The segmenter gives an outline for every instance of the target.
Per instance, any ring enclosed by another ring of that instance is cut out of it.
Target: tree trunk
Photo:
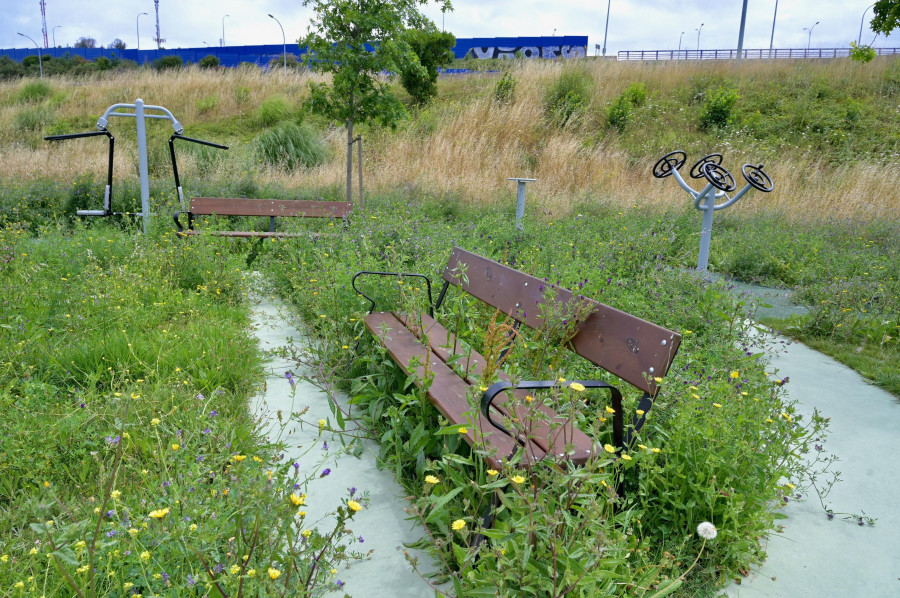
[[[353,151],[353,118],[349,117],[347,123],[347,161],[346,184],[346,199],[347,203],[352,203],[352,189]]]

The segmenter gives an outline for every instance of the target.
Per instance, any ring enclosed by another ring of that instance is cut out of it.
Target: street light
[[[204,43],[208,48],[209,46],[209,44],[207,42],[203,41],[201,42]]]
[[[52,27],[52,35],[54,48],[56,48],[55,35],[55,30],[56,28],[60,28],[63,27],[59,25]]]
[[[773,21],[771,34],[770,39],[769,57],[771,58],[771,55],[773,48],[775,25],[777,16],[778,0],[776,0],[775,4],[775,8],[773,16]]]
[[[874,6],[874,4],[871,5],[865,9],[861,18],[860,29],[858,40],[857,44],[860,45],[861,41],[861,37],[865,15],[868,10]]]
[[[34,43],[38,50],[39,54],[40,77],[43,78],[42,59],[42,55],[40,47],[34,39],[26,35],[17,32],[17,34],[30,40]]]
[[[679,39],[678,50],[679,56],[680,54],[680,53],[682,42],[682,37],[683,39],[684,32],[681,32]]]
[[[140,36],[139,35],[139,17],[143,15],[149,16],[149,14],[145,12],[144,12],[137,14],[136,20],[136,24],[137,42],[136,51],[139,51]]]
[[[225,18],[230,16],[231,15],[227,14],[222,17],[222,38],[221,43],[222,41],[222,47],[225,47],[225,35],[224,22]]]
[[[808,38],[807,55],[810,48],[812,30],[819,24],[818,20],[812,27],[808,28],[804,28],[802,29],[808,31]]]
[[[607,14],[606,19],[606,23],[604,35],[604,39],[602,51],[602,55],[605,57],[606,52],[606,48],[608,28],[610,13],[611,0],[608,0]]]
[[[276,21],[281,29],[283,37],[283,47],[284,69],[285,74],[287,70],[286,59],[286,40],[284,32],[283,27],[278,19],[271,14],[268,14],[268,16]]]
[[[705,23],[701,23],[700,27],[696,29],[697,33],[697,49],[699,52],[700,48],[700,34]]]

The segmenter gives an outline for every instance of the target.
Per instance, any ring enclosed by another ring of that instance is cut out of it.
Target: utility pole
[[[156,36],[154,40],[157,44],[157,50],[161,49],[161,44],[167,40],[161,38],[160,32],[159,17],[159,0],[154,0],[156,17]]]
[[[40,0],[40,5],[42,17],[42,29],[44,44],[44,48],[49,48],[46,15],[46,0]]]

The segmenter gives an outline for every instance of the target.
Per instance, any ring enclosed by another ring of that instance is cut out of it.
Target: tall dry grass
[[[697,76],[728,76],[748,85],[757,79],[798,77],[844,84],[877,86],[885,63],[864,70],[846,60],[818,62],[776,61],[745,62],[739,71],[727,62],[638,64],[588,60],[563,64],[553,61],[529,61],[512,67],[518,82],[514,103],[502,107],[492,99],[496,75],[441,79],[441,99],[394,130],[365,132],[365,174],[367,191],[374,192],[404,188],[419,193],[450,194],[464,202],[489,203],[510,200],[516,190],[507,177],[528,176],[538,179],[528,187],[529,200],[546,212],[564,213],[587,201],[666,208],[684,205],[690,200],[673,182],[649,176],[656,154],[639,161],[620,148],[614,134],[597,136],[607,105],[633,82],[644,82],[651,96],[665,96]],[[51,79],[56,118],[90,128],[107,106],[141,97],[148,103],[165,106],[185,125],[187,135],[198,128],[232,131],[230,138],[211,138],[232,145],[232,151],[211,176],[227,179],[243,171],[263,184],[276,183],[287,188],[341,187],[344,179],[345,133],[338,127],[324,132],[335,158],[321,167],[287,173],[263,167],[254,160],[250,147],[253,131],[226,125],[250,117],[264,99],[280,93],[299,106],[307,94],[308,74],[236,69],[210,72],[192,68],[161,74],[142,70],[89,80]],[[766,167],[777,188],[769,195],[756,193],[734,206],[740,212],[775,211],[789,218],[896,218],[900,211],[900,169],[861,164],[834,167],[786,147]],[[106,145],[100,142],[45,144],[14,130],[15,114],[24,107],[13,99],[22,84],[0,84],[0,179],[72,179],[82,173],[105,174]],[[545,92],[565,68],[582,69],[593,82],[593,93],[581,121],[561,129],[544,123]],[[728,139],[726,163],[741,184],[740,164],[757,160],[739,139]],[[117,176],[136,176],[136,157],[126,129],[116,160]],[[184,156],[185,178],[197,176],[190,156]],[[200,110],[201,99],[216,98]],[[641,126],[668,126],[650,121]]]

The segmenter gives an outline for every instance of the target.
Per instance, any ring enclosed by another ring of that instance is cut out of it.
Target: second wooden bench
[[[198,197],[192,198],[187,212],[175,212],[174,219],[179,235],[211,234],[220,236],[254,238],[290,237],[308,235],[312,233],[299,233],[281,232],[275,230],[275,219],[283,217],[321,218],[347,218],[354,205],[345,202],[293,200],[248,199],[242,198],[209,198]],[[252,216],[269,218],[269,231],[214,231],[208,232],[195,230],[194,221],[196,216]],[[187,229],[179,222],[182,214],[187,214]]]

